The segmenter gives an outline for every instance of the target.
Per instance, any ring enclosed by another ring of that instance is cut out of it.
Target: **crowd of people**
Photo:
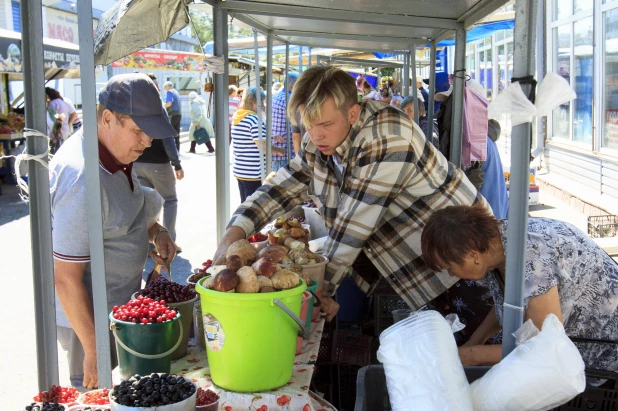
[[[320,307],[329,322],[340,309],[333,296],[345,277],[351,277],[362,292],[369,293],[383,280],[413,309],[428,304],[443,314],[456,308],[466,326],[459,354],[464,364],[492,364],[500,360],[500,347],[484,345],[500,331],[505,278],[508,203],[505,182],[495,142],[500,136],[500,126],[479,114],[486,99],[481,85],[468,81],[465,89],[475,115],[467,119],[468,141],[462,145],[462,168],[454,166],[449,156],[451,91],[440,92],[441,107],[435,119],[427,118],[425,93],[419,89],[418,97],[401,96],[396,83],[388,78],[377,93],[336,66],[314,66],[271,89],[273,109],[271,153],[273,174],[263,181],[266,122],[259,126],[259,111],[264,111],[267,91],[255,86],[242,90],[229,86],[229,124],[234,172],[242,200],[218,246],[212,261],[221,261],[232,242],[252,236],[277,217],[310,199],[318,206],[328,232],[322,254],[328,258]],[[180,250],[176,243],[175,223],[177,211],[176,181],[185,177],[178,154],[179,113],[174,86],[165,82],[163,101],[154,75],[134,73],[113,76],[98,95],[97,117],[104,232],[108,308],[126,302],[140,286],[142,271],[148,254],[159,264],[171,261]],[[617,319],[618,297],[618,265],[583,233],[566,223],[543,219],[530,219],[526,248],[525,289],[526,314],[540,329],[545,316],[553,312],[563,321],[569,336],[615,340],[618,335]],[[98,386],[89,251],[87,202],[83,148],[84,137],[82,128],[61,143],[50,165],[54,264],[56,279],[58,341],[67,350],[72,384],[92,388]],[[77,121],[74,113],[59,93],[46,90],[50,117],[59,123],[51,124],[60,137]],[[210,140],[215,135],[203,100],[197,93],[189,95],[191,106],[190,152],[195,150],[196,130],[204,128]],[[618,350],[597,344],[580,348],[589,367],[618,371]],[[292,141],[287,140],[288,120],[291,124]]]

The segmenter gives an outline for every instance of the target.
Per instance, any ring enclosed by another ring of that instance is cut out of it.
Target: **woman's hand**
[[[194,126],[198,127],[199,126],[199,122],[197,121],[195,121],[193,122]]]

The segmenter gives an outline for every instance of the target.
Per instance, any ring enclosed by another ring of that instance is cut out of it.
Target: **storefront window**
[[[570,84],[571,80],[570,54],[571,52],[571,25],[567,24],[553,29],[554,68],[554,72],[566,79]],[[570,139],[570,104],[572,103],[568,102],[561,105],[553,111],[553,136]]]
[[[605,74],[604,85],[605,83],[604,98],[605,103],[604,120],[604,130],[602,144],[604,148],[618,149],[618,9],[614,9],[605,13],[605,24],[604,29]]]
[[[507,66],[507,60],[505,52],[506,46],[501,44],[498,48],[498,93],[500,93],[506,88],[506,84],[507,72],[506,74]]]
[[[581,11],[590,10],[593,8],[593,0],[574,0],[574,13],[577,13]]]
[[[592,114],[593,88],[593,48],[592,44],[593,40],[593,18],[591,17],[574,22],[574,59],[575,89],[577,96],[574,102],[573,115],[573,141],[592,143],[592,125],[593,121]]]
[[[555,21],[570,16],[572,13],[572,0],[553,0],[553,20]]]

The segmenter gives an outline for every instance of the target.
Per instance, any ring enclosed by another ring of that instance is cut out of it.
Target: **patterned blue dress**
[[[557,285],[565,330],[568,336],[589,339],[609,341],[618,341],[618,264],[585,234],[570,224],[560,221],[542,218],[529,218],[525,270],[524,302],[526,309],[530,299],[546,293]],[[576,343],[588,368],[597,370],[618,371],[618,349],[616,345],[597,343]],[[492,272],[478,282],[489,289],[489,293],[494,299],[498,321],[502,324],[504,295],[496,276]],[[506,251],[508,222],[504,221],[501,230],[501,240]]]

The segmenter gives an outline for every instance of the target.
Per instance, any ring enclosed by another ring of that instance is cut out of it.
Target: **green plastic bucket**
[[[254,392],[271,390],[285,385],[291,378],[293,368],[297,338],[301,328],[303,335],[309,335],[304,323],[298,317],[300,313],[302,295],[307,285],[303,282],[293,289],[270,293],[225,293],[207,289],[201,285],[206,278],[200,280],[196,286],[196,290],[200,295],[208,360],[212,379],[216,385],[228,391],[243,392]]]
[[[147,375],[153,373],[170,373],[172,354],[180,345],[183,339],[183,330],[180,313],[175,319],[163,323],[141,324],[121,321],[113,318],[113,313],[109,313],[110,327],[115,338],[120,375],[124,381],[134,375]],[[179,328],[179,336],[175,338],[175,331]]]
[[[316,280],[312,280],[312,285],[307,287],[307,291],[311,293],[313,297],[309,301],[309,305],[308,314],[306,320],[306,327],[310,329],[312,320],[319,315],[319,307],[321,306],[321,302],[319,298],[316,293],[317,293],[317,289],[320,283]],[[317,313],[314,317],[313,312],[316,307]]]

